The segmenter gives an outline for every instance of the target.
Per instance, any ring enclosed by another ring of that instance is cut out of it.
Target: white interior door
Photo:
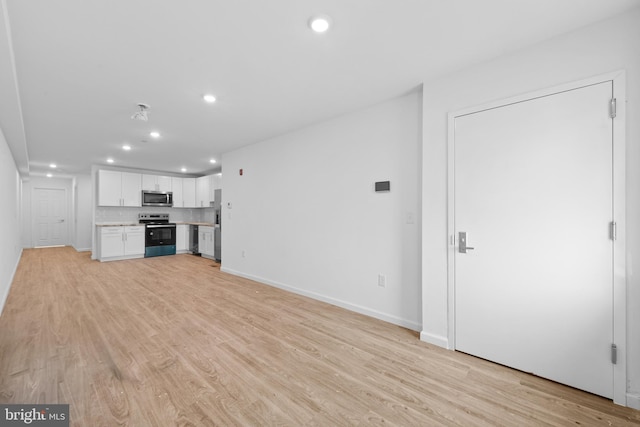
[[[466,253],[455,252],[455,349],[607,397],[613,396],[613,367],[611,359],[613,336],[613,244],[610,234],[610,223],[613,219],[612,120],[608,112],[614,84],[610,81],[507,105],[455,118],[455,160],[454,220],[456,233],[467,232],[467,245],[474,248]]]
[[[34,192],[32,209],[34,221],[33,234],[36,247],[66,245],[67,243],[67,211],[66,190],[62,189],[50,189],[36,188]]]

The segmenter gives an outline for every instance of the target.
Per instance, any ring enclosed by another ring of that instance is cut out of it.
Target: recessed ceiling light
[[[215,96],[210,94],[205,94],[203,97],[204,101],[205,101],[208,103],[214,103],[216,100]]]
[[[318,15],[310,18],[309,23],[310,28],[315,32],[319,33],[323,33],[327,31],[331,25],[331,21],[329,17],[325,15]]]
[[[107,161],[109,163],[114,163],[114,159],[110,158],[108,158]]]
[[[158,138],[160,137],[160,133],[156,131],[152,131],[151,133],[150,131],[150,136],[154,138]]]
[[[181,167],[181,172],[184,172],[182,173],[187,172],[187,169],[183,167],[182,169]]]
[[[47,173],[46,176],[46,177],[51,178],[53,175],[51,173]]]
[[[216,160],[212,158],[211,160],[210,158],[210,163],[215,164],[216,162]]]
[[[131,146],[125,144],[125,145],[122,146],[122,149],[126,151],[127,151],[131,150]]]
[[[55,168],[58,166],[54,163],[52,163],[48,166],[50,166],[50,168]]]

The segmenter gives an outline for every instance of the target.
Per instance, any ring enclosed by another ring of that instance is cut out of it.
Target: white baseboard
[[[448,338],[443,336],[432,334],[425,331],[421,331],[420,336],[420,340],[443,348],[450,349],[449,342]]]
[[[635,409],[640,410],[640,394],[634,393],[627,393],[626,398],[626,406]]]
[[[91,251],[91,248],[78,248],[74,246],[72,247],[78,252],[86,252]]]
[[[221,271],[248,279],[294,293],[327,303],[355,312],[406,328],[415,331],[419,331],[422,326],[416,322],[390,315],[365,307],[354,304],[331,297],[280,283],[227,268],[222,265]]]
[[[20,252],[12,272],[8,281],[8,284],[6,290],[2,296],[1,295],[0,304],[0,316],[1,316],[13,282],[19,263],[20,262],[23,251],[23,249],[20,249]]]

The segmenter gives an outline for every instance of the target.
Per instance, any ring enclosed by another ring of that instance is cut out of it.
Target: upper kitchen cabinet
[[[98,206],[118,206],[141,207],[141,174],[135,173],[104,170],[98,170]]]
[[[183,178],[183,207],[187,208],[191,208],[198,207],[196,196],[196,178]]]
[[[196,178],[196,201],[197,207],[210,207],[210,205],[213,200],[213,190],[212,175],[208,175],[210,176],[205,176]]]
[[[198,207],[196,204],[196,178],[189,178],[171,177],[171,183],[173,195],[173,208],[191,208]]]
[[[220,173],[212,175],[212,180],[213,186],[212,190],[215,190],[222,189],[222,175],[223,174]]]
[[[171,177],[171,185],[173,196],[173,207],[178,208],[184,207],[183,194],[183,178],[177,177]]]
[[[142,177],[142,190],[149,191],[154,191],[167,192],[172,191],[172,178],[167,176],[143,174]]]

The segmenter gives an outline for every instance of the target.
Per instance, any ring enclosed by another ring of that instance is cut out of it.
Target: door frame
[[[69,246],[70,236],[69,214],[70,215],[68,192],[66,188],[40,186],[32,187],[31,194],[31,206],[30,210],[31,222],[31,247],[36,249],[43,246],[37,246],[36,227],[35,204],[38,190],[60,190],[64,192],[65,208],[65,220],[66,236],[64,244],[59,246]]]
[[[627,406],[627,376],[626,315],[627,311],[626,296],[626,219],[625,215],[626,199],[625,171],[626,127],[626,71],[621,70],[527,93],[477,106],[470,107],[448,113],[447,160],[448,164],[447,183],[447,237],[448,241],[447,260],[447,348],[455,351],[455,253],[457,246],[455,234],[455,119],[462,116],[500,107],[579,88],[609,81],[613,82],[613,95],[616,100],[616,116],[613,122],[613,218],[617,226],[617,237],[613,243],[613,340],[617,347],[617,364],[613,365],[613,401],[617,404]]]

